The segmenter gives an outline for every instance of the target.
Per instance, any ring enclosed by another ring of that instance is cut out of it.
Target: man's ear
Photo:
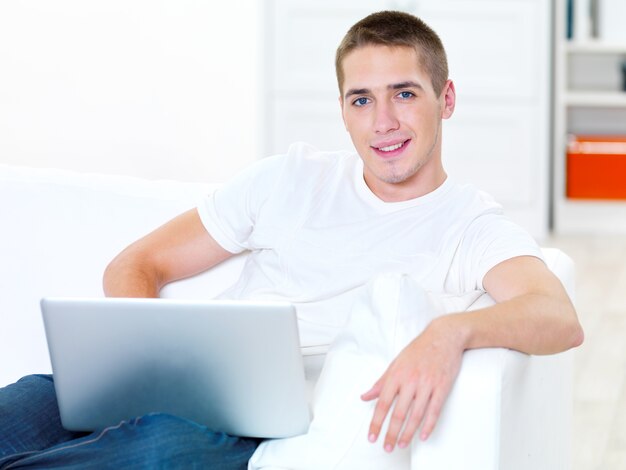
[[[442,119],[447,119],[451,117],[455,109],[456,95],[454,84],[451,80],[447,80],[440,97],[442,101],[441,115]]]

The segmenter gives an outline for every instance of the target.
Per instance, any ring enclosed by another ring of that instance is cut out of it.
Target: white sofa
[[[51,372],[38,301],[44,296],[102,296],[101,274],[108,261],[129,243],[179,213],[193,206],[202,194],[215,188],[210,185],[164,181],[150,181],[127,177],[98,175],[0,165],[0,263],[0,387],[26,374]],[[572,354],[568,353],[545,357],[536,357],[502,349],[485,349],[467,352],[458,378],[433,435],[414,455],[414,467],[430,470],[570,470],[570,430],[572,406]],[[244,258],[240,256],[222,264],[216,269],[166,287],[164,297],[209,298],[219,292],[237,276]],[[548,263],[573,295],[573,264],[567,256],[555,249],[544,249]]]

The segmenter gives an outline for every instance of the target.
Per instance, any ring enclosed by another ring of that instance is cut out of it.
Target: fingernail
[[[403,441],[401,441],[398,443],[398,447],[402,449],[406,447],[407,447],[407,443]]]
[[[376,434],[372,433],[368,436],[369,443],[370,442],[375,442],[377,438]]]
[[[385,451],[389,453],[392,452],[393,448],[394,447],[390,444],[386,444],[384,447]]]

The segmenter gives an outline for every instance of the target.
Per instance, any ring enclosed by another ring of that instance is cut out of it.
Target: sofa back
[[[39,169],[0,165],[0,213],[2,221],[0,232],[0,331],[0,387],[26,374],[51,372],[39,305],[40,299],[45,296],[102,296],[102,274],[109,261],[127,245],[182,212],[195,206],[200,197],[214,189],[215,185],[166,181],[152,181],[131,177],[84,174],[61,170]],[[243,258],[237,257],[217,269],[188,280],[175,283],[164,288],[163,296],[170,297],[205,298],[214,296],[234,281],[240,270]]]

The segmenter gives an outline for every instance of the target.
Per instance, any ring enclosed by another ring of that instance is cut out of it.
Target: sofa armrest
[[[570,468],[570,447],[572,357],[570,352],[549,356],[531,356],[511,350],[492,348],[467,351],[464,356],[462,367],[435,430],[427,442],[415,444],[412,453],[412,468],[482,470],[554,470]]]

